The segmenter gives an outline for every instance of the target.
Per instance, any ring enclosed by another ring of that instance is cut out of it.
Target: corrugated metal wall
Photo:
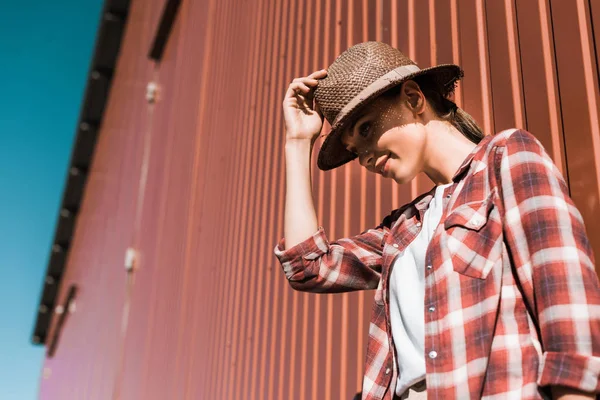
[[[457,102],[475,117],[488,133],[523,126],[539,137],[569,181],[572,196],[582,212],[596,253],[600,255],[600,147],[597,43],[600,39],[600,0],[398,0],[184,0],[160,65],[145,58],[166,0],[134,0],[124,44],[61,290],[60,303],[71,283],[79,286],[75,310],[65,322],[55,356],[45,361],[40,391],[43,399],[350,399],[360,389],[372,292],[335,295],[302,294],[291,290],[271,251],[283,232],[284,169],[281,100],[287,86],[293,78],[327,66],[344,49],[363,40],[381,40],[400,48],[423,67],[446,62],[462,64],[466,75],[456,94]],[[378,223],[388,212],[431,187],[424,176],[402,187],[368,174],[355,163],[326,174],[315,169],[313,182],[319,218],[331,238],[355,234]],[[128,278],[122,265],[127,247],[137,249],[136,271]],[[144,98],[146,84],[152,80],[160,85],[158,102],[149,105]]]

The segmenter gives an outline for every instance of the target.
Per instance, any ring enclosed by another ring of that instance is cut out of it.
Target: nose
[[[374,158],[372,153],[369,151],[365,151],[361,153],[360,153],[358,157],[359,157],[359,162],[363,167],[368,168],[370,167],[372,163]]]

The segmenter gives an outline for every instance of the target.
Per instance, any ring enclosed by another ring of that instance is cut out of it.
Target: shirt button
[[[395,243],[392,245],[394,248],[398,248],[399,246],[399,245]]]
[[[421,227],[422,223],[421,222],[417,222],[416,225],[417,227]]]
[[[435,311],[435,307],[431,306],[433,307],[429,307],[428,311],[430,312],[434,312]]]
[[[451,194],[447,194],[449,195],[446,195],[446,198],[451,198]]]
[[[431,270],[432,268],[431,264],[430,266],[429,264],[427,267],[428,270]]]
[[[435,351],[430,351],[428,355],[430,357],[428,358],[435,359],[437,356],[437,352]]]
[[[391,370],[392,369],[388,368],[385,370],[385,374],[388,375],[390,374]]]

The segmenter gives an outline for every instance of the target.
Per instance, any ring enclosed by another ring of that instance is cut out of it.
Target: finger
[[[312,89],[308,87],[305,83],[301,82],[297,82],[290,84],[290,88],[293,88],[296,94],[308,94],[310,93]]]
[[[320,79],[326,76],[327,75],[327,71],[326,69],[322,69],[314,72],[307,77],[315,79]]]
[[[295,90],[290,85],[287,90],[285,94],[284,99],[293,98],[295,98],[296,94]]]
[[[297,99],[297,108],[301,110],[304,110],[308,108],[310,106],[307,104],[307,100],[303,97],[299,96]]]
[[[300,97],[302,98],[298,98],[297,108],[301,111],[306,115],[311,115],[314,113],[313,106],[314,100],[309,98],[304,98]]]
[[[301,82],[307,85],[312,87],[317,85],[319,81],[316,79],[311,78],[307,77],[301,79]]]
[[[292,98],[303,95],[306,95],[312,90],[305,85],[301,83],[293,83],[291,84],[290,84],[287,91],[286,90],[285,98]]]
[[[299,78],[295,78],[292,83],[303,83],[308,86],[310,86],[312,87],[317,85],[319,80],[308,77],[301,77]]]

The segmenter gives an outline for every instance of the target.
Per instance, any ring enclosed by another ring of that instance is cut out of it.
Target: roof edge
[[[98,135],[103,118],[124,34],[130,7],[130,0],[105,0],[96,37],[95,47],[82,104],[61,203],[41,294],[34,328],[31,339],[33,344],[47,344],[48,333],[54,312],[61,282],[66,265],[78,214],[94,153]]]

